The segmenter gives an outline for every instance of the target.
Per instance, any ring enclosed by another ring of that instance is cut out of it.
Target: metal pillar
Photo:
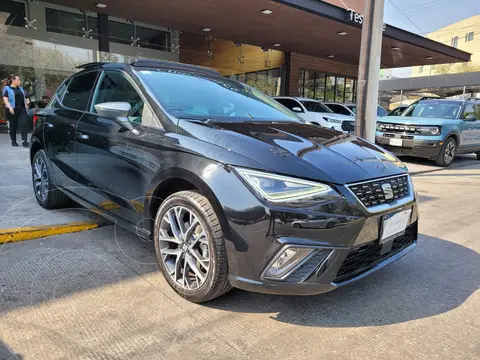
[[[365,10],[363,16],[363,22],[359,68],[357,98],[356,129],[356,135],[372,142],[375,142],[375,132],[377,116],[381,52],[381,48],[383,29],[384,0],[365,0]]]
[[[401,96],[400,102],[400,106],[404,105],[403,104],[403,88],[400,93],[400,98]]]

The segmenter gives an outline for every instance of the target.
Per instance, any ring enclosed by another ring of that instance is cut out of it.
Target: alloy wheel
[[[49,188],[49,180],[47,167],[44,159],[40,156],[35,159],[33,170],[33,178],[35,194],[40,201],[44,202],[46,199],[48,194]]]
[[[452,141],[450,141],[447,145],[445,149],[444,159],[447,164],[453,161],[453,160],[455,156],[455,143]]]
[[[206,281],[210,268],[210,249],[206,233],[197,216],[190,210],[182,206],[174,206],[166,212],[161,221],[159,239],[159,247],[162,260],[169,275],[174,282],[185,290],[195,290],[201,287]]]

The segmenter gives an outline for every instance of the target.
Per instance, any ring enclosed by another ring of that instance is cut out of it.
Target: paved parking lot
[[[157,270],[153,245],[113,225],[90,231],[0,246],[0,359],[185,359],[287,359],[480,359],[480,239],[479,203],[480,162],[467,157],[455,164],[461,167],[441,170],[425,162],[407,160],[410,170],[415,169],[414,183],[421,196],[421,235],[416,249],[401,260],[365,279],[330,293],[309,297],[270,296],[235,290],[223,297],[203,305],[186,302],[171,290]],[[29,170],[11,161],[14,155],[7,155],[7,163],[19,172],[5,172],[3,166],[0,186],[3,199],[7,199],[9,185],[29,185]],[[1,201],[1,212],[7,220],[10,202]],[[16,196],[33,196],[22,187],[16,190]],[[26,149],[15,149],[20,162],[27,153]],[[33,201],[28,210],[43,212]],[[18,177],[13,183],[10,174]]]

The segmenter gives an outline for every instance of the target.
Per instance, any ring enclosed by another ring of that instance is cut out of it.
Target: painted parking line
[[[81,222],[75,222],[63,224],[47,225],[28,227],[24,227],[4,229],[0,229],[0,244],[11,242],[16,242],[36,239],[46,237],[71,233],[94,229],[103,226],[104,223],[89,221],[85,221]]]

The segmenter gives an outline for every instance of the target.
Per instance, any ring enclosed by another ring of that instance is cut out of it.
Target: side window
[[[92,105],[92,112],[95,112],[94,105],[109,102],[126,102],[130,104],[131,110],[128,116],[130,121],[135,124],[139,124],[142,123],[142,119],[144,104],[143,100],[132,85],[122,73],[115,71],[105,71],[102,76],[96,91]]]
[[[350,113],[347,109],[340,105],[334,104],[333,104],[329,106],[335,113],[346,115],[350,115]]]
[[[86,110],[90,95],[95,83],[98,73],[99,72],[91,72],[75,76],[71,79],[68,85],[62,101],[63,105],[70,108],[80,110]]]
[[[480,104],[476,104],[474,105],[475,107],[475,113],[477,120],[480,120]]]
[[[465,106],[463,116],[462,118],[465,119],[468,115],[472,115],[476,116],[476,111],[475,107],[473,103],[467,103]]]
[[[277,101],[286,107],[291,110],[295,107],[302,109],[301,113],[302,112],[304,112],[300,104],[296,101],[292,99],[276,99],[276,101]]]

